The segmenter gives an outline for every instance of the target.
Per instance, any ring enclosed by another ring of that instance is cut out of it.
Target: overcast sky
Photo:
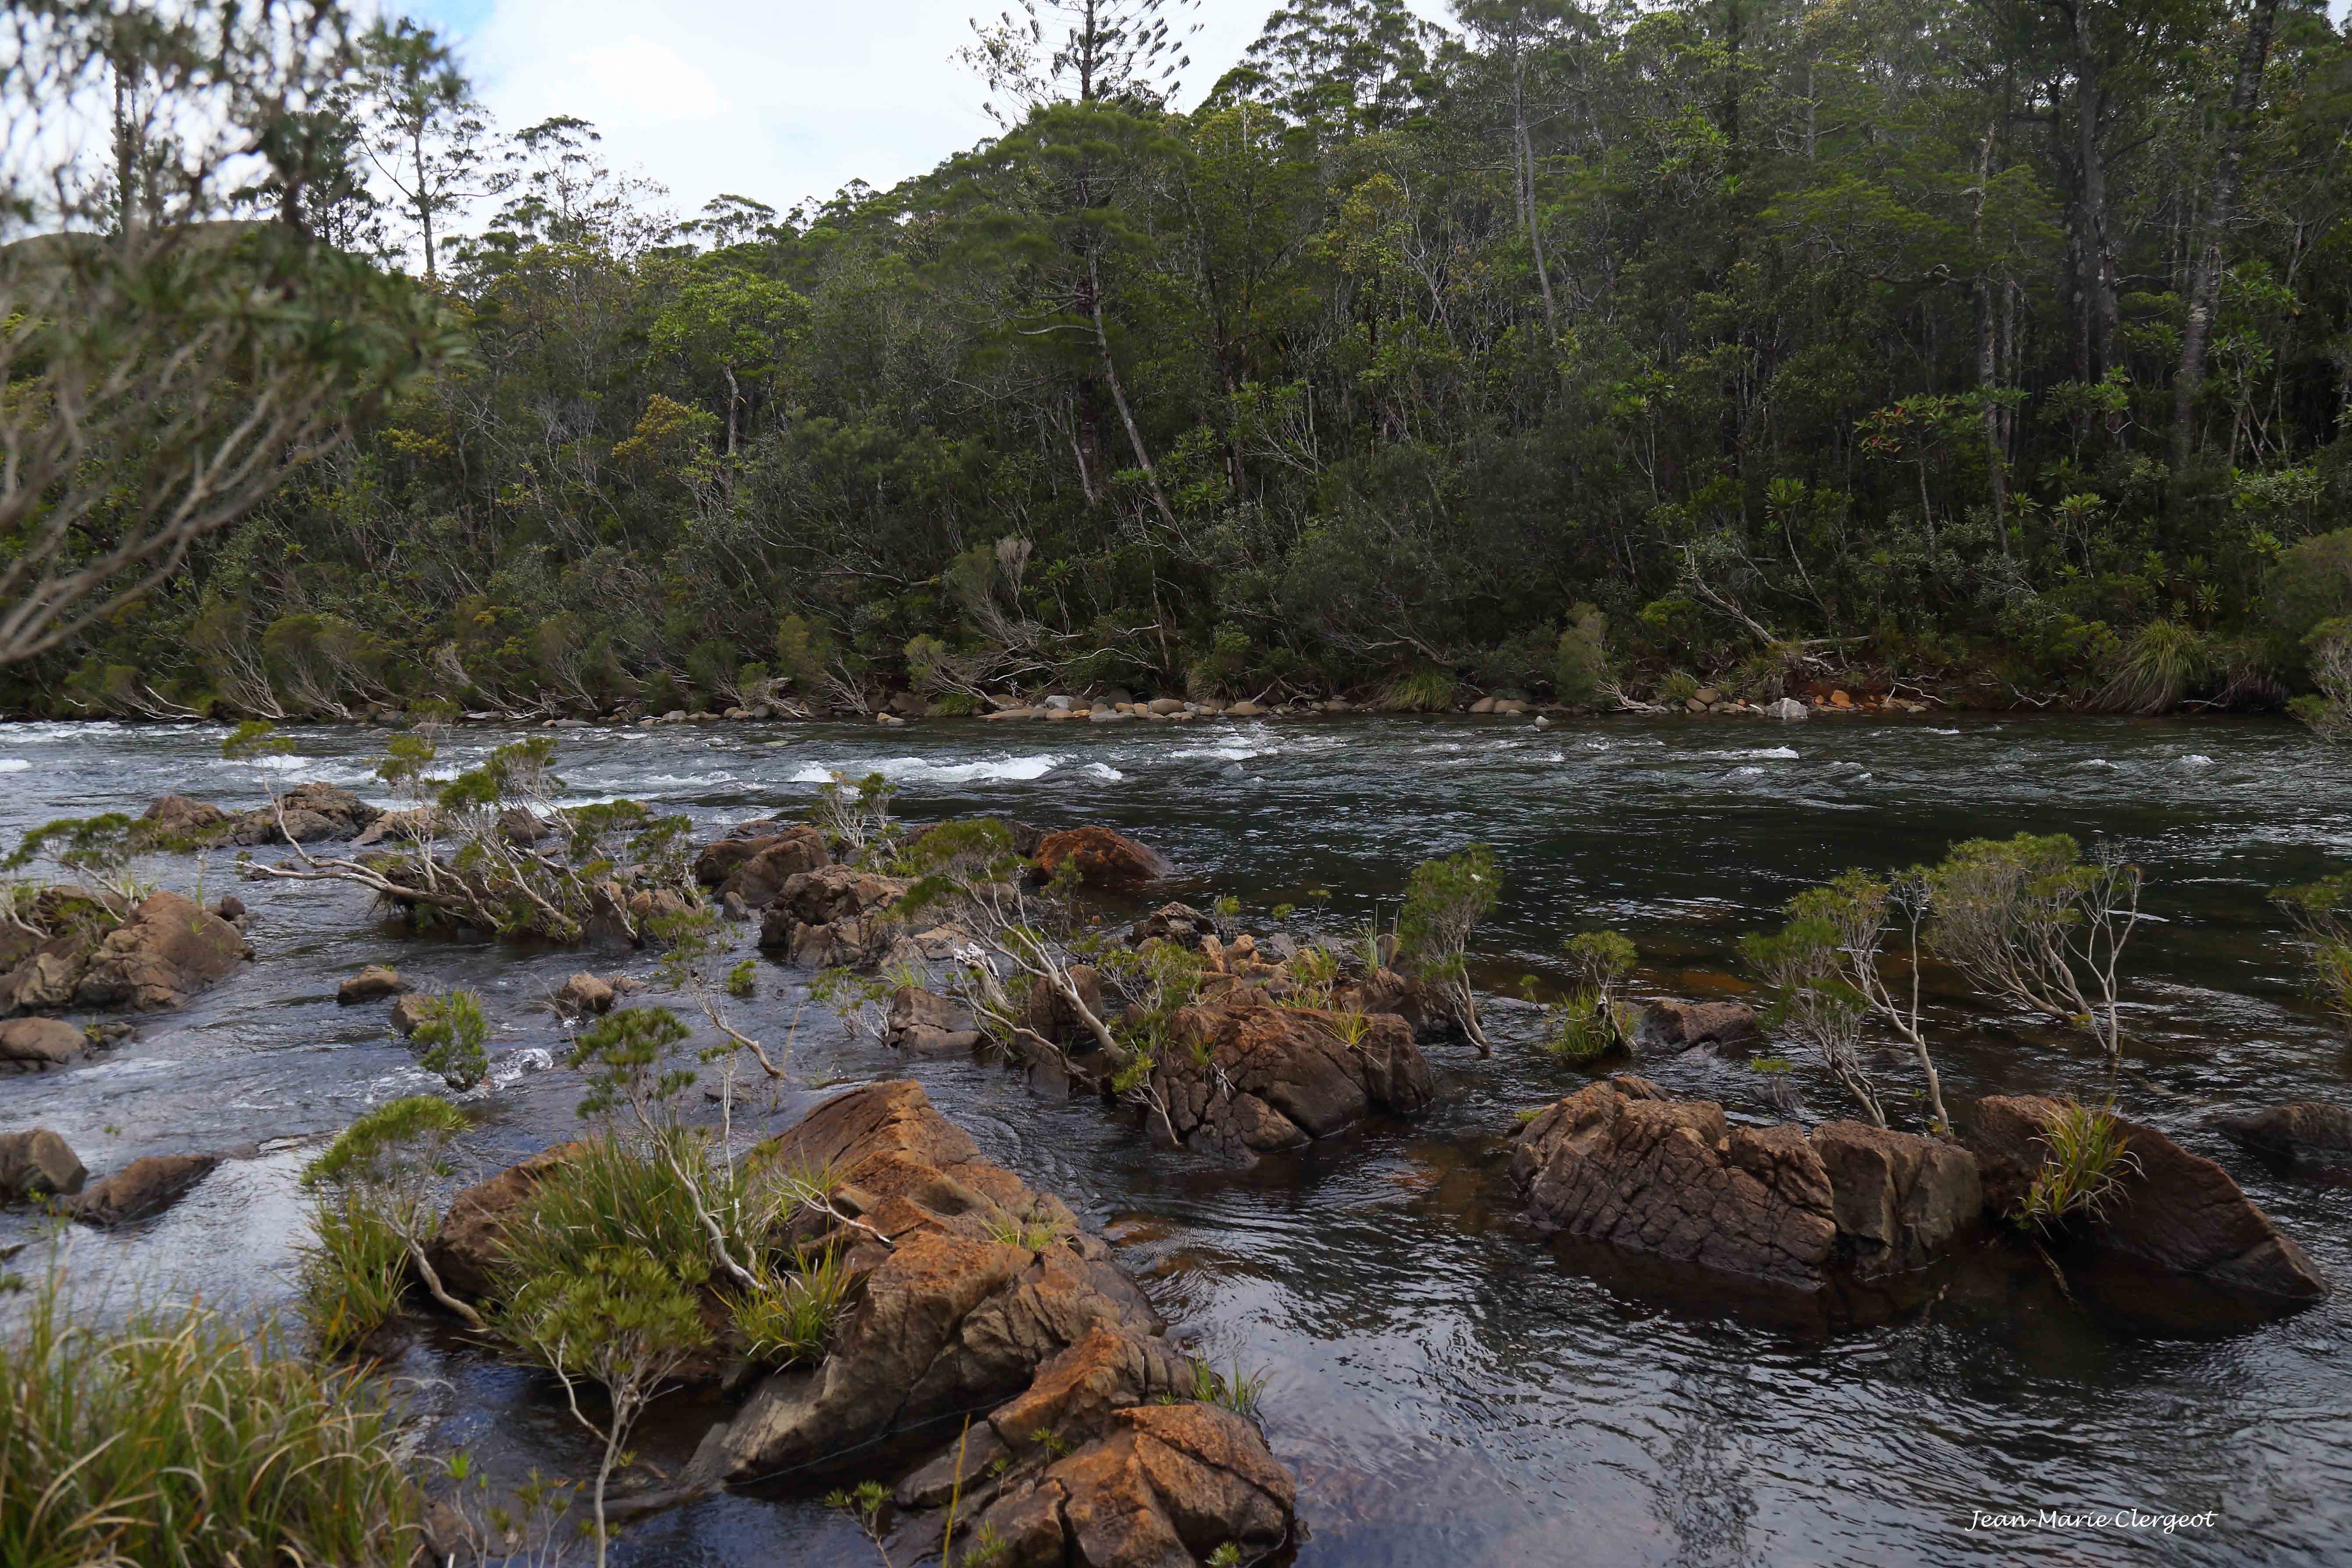
[[[855,177],[881,189],[924,170],[995,130],[982,110],[984,86],[950,57],[968,39],[976,0],[386,0],[451,37],[501,128],[510,131],[565,112],[596,124],[610,162],[624,169],[635,165],[668,187],[682,216],[720,192],[747,195],[783,210],[803,196],[826,197]],[[1276,0],[1201,0],[1182,101],[1189,105],[1237,59],[1275,7]],[[1444,0],[1415,0],[1415,9],[1437,20],[1448,15]]]

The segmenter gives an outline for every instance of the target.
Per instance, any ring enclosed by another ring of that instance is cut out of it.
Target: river
[[[1442,1099],[1418,1124],[1382,1124],[1244,1170],[1148,1145],[1126,1115],[1035,1098],[1014,1074],[977,1061],[901,1058],[804,1004],[804,974],[767,963],[746,1026],[792,1048],[803,1081],[911,1075],[998,1160],[1102,1226],[1178,1331],[1221,1363],[1264,1371],[1270,1443],[1300,1477],[1305,1565],[2352,1562],[2352,1187],[2273,1174],[2206,1127],[2215,1112],[2352,1094],[2352,1047],[2304,991],[2295,950],[2265,890],[2352,865],[2352,776],[2344,757],[2280,721],[2018,718],[1530,721],[1349,718],[1186,726],[936,723],[900,730],[737,723],[564,731],[559,765],[572,800],[628,796],[693,816],[701,828],[804,810],[828,772],[884,771],[913,821],[987,811],[1048,826],[1098,821],[1141,837],[1180,868],[1176,897],[1238,896],[1243,926],[1347,932],[1393,909],[1412,864],[1478,838],[1492,845],[1507,887],[1473,953],[1482,986],[1507,994],[1573,931],[1613,926],[1640,945],[1639,994],[1693,996],[1738,989],[1734,945],[1794,892],[1846,867],[1909,865],[1963,837],[2034,830],[2116,838],[2147,872],[2147,924],[2130,950],[2122,1108],[2225,1165],[2340,1287],[2327,1304],[2245,1332],[2187,1334],[2074,1306],[2038,1268],[1977,1268],[1927,1304],[1863,1324],[1734,1308],[1724,1291],[1543,1243],[1521,1226],[1498,1154],[1515,1115],[1585,1080],[1532,1049],[1533,1011],[1493,1003],[1494,1058],[1433,1047]],[[205,863],[205,896],[234,889],[253,907],[254,965],[180,1013],[145,1020],[138,1038],[59,1072],[0,1080],[0,1127],[53,1127],[98,1174],[142,1154],[245,1146],[185,1202],[152,1223],[74,1240],[75,1278],[109,1292],[278,1304],[302,1212],[294,1175],[319,1139],[379,1100],[431,1087],[374,1006],[338,1008],[335,982],[377,961],[429,987],[474,986],[498,1025],[499,1081],[471,1155],[487,1171],[569,1133],[576,1095],[543,994],[576,968],[649,973],[654,960],[404,938],[375,922],[360,895],[331,888],[236,883],[226,852]],[[131,810],[170,790],[242,807],[261,798],[252,768],[218,760],[219,726],[0,724],[0,841],[52,816]],[[421,1380],[431,1447],[467,1447],[495,1473],[585,1468],[585,1449],[530,1376],[428,1336],[395,1369]],[[876,1561],[848,1521],[809,1501],[730,1497],[634,1527],[615,1561],[727,1568]],[[2098,1079],[2085,1041],[1937,997],[1945,1094],[2090,1091]],[[2217,1511],[2212,1529],[2019,1534],[1969,1530],[1976,1510]],[[322,778],[368,794],[381,730],[296,727],[279,782]],[[1742,1061],[1697,1052],[1641,1070],[1752,1119],[1769,1115]],[[643,1451],[672,1463],[718,1412],[679,1405],[649,1429]],[[1825,1080],[1800,1075],[1804,1120],[1845,1114]],[[751,1110],[754,1129],[795,1116],[816,1094],[799,1089]],[[468,727],[445,752],[461,764],[514,732]],[[0,1217],[0,1242],[29,1233],[23,1213]],[[184,888],[194,862],[151,868]]]

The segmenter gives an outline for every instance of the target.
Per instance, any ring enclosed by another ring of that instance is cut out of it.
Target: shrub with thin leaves
[[[2271,897],[2289,916],[2307,942],[2306,961],[2316,991],[2340,1017],[2352,1022],[2352,873],[2342,873],[2307,885],[2280,889]]]
[[[361,1344],[396,1316],[408,1282],[409,1257],[406,1239],[366,1193],[344,1187],[315,1196],[310,1213],[311,1237],[296,1245],[297,1308],[320,1353],[334,1356]]]
[[[2119,1056],[2119,964],[2137,923],[2141,872],[2110,853],[2084,859],[2075,840],[2066,835],[2019,835],[2008,840],[1973,839],[1954,847],[1942,862],[1922,873],[1934,915],[1927,931],[1930,947],[1980,990],[2021,1007],[2061,1019],[2093,1035],[2111,1060]]]
[[[1490,848],[1475,842],[1456,855],[1423,862],[1415,868],[1409,881],[1397,925],[1399,963],[1431,987],[1455,1023],[1485,1057],[1492,1049],[1481,1026],[1468,981],[1467,952],[1469,939],[1478,921],[1493,908],[1502,887]]]
[[[2041,1136],[2048,1152],[2011,1217],[2018,1223],[2045,1231],[2054,1230],[2077,1215],[2095,1222],[2104,1218],[2106,1205],[2119,1194],[2125,1173],[2139,1172],[2137,1158],[2129,1152],[2124,1129],[2111,1109],[2063,1101]]]
[[[419,1066],[440,1076],[452,1089],[463,1090],[476,1086],[488,1075],[488,1060],[485,1047],[491,1029],[476,994],[461,987],[438,999],[426,1020],[417,1026],[411,1039],[420,1048]]]

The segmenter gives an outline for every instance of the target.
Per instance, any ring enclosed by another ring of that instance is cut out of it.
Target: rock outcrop
[[[95,941],[76,931],[48,939],[0,980],[0,1014],[54,1011],[64,1007],[157,1009],[177,1006],[233,972],[251,952],[238,929],[176,892],[162,891],[150,896],[123,922]]]
[[[573,1158],[583,1145],[570,1142],[547,1149],[457,1194],[426,1252],[435,1271],[450,1291],[464,1298],[479,1298],[489,1293],[508,1220],[550,1171]]]
[[[747,910],[761,910],[772,903],[793,876],[829,865],[831,858],[824,836],[814,827],[795,826],[770,838],[751,841],[755,852],[739,860],[717,887],[719,898],[738,898]]]
[[[2313,1101],[2300,1101],[2270,1108],[2252,1114],[2218,1116],[2211,1124],[2247,1150],[2301,1170],[2352,1167],[2352,1108]]]
[[[0,1134],[0,1202],[21,1202],[41,1197],[68,1196],[81,1192],[87,1173],[80,1161],[60,1135],[46,1128],[37,1128],[24,1131]]]
[[[689,1483],[821,1483],[850,1473],[890,1472],[929,1452],[898,1484],[899,1508],[927,1513],[960,1494],[958,1530],[1000,1542],[1003,1566],[1085,1563],[1097,1568],[1167,1568],[1201,1562],[1230,1541],[1253,1558],[1278,1550],[1296,1531],[1296,1488],[1253,1424],[1219,1407],[1193,1403],[1191,1366],[1168,1345],[1149,1303],[1065,1205],[991,1163],[908,1082],[880,1082],[833,1100],[761,1149],[774,1168],[830,1171],[827,1215],[803,1210],[790,1237],[803,1251],[835,1247],[862,1282],[817,1367],[770,1374],[732,1420],[710,1433],[689,1468]],[[936,1541],[940,1526],[933,1518],[908,1526]]]
[[[759,944],[762,952],[816,967],[871,964],[887,953],[901,927],[891,912],[911,885],[908,881],[840,865],[828,865],[788,878],[762,916]]]
[[[983,1037],[968,1010],[951,999],[919,987],[901,987],[893,993],[881,1037],[887,1046],[922,1052],[968,1052],[978,1047]]]
[[[610,1012],[616,995],[613,984],[585,972],[578,972],[568,977],[552,994],[552,1004],[561,1016],[576,1019],[583,1019]]]
[[[212,804],[173,793],[154,799],[139,820],[140,835],[149,842],[170,841],[208,844],[225,836],[232,820],[226,813]]]
[[[1276,1005],[1249,987],[1236,987],[1177,1013],[1169,1026],[1171,1047],[1153,1066],[1150,1083],[1175,1139],[1234,1154],[1282,1150],[1339,1132],[1375,1112],[1411,1116],[1423,1111],[1434,1098],[1433,1077],[1405,1021],[1393,1014],[1359,1014]]]
[[[102,1228],[151,1217],[175,1204],[223,1162],[219,1154],[145,1156],[85,1188],[69,1206],[72,1218]]]
[[[1646,1079],[1626,1076],[1594,1083],[1543,1110],[1518,1136],[1509,1173],[1538,1227],[1732,1274],[1812,1290],[1839,1272],[1872,1280],[1926,1267],[1977,1225],[1983,1201],[1973,1159],[1953,1144],[1850,1122],[1831,1122],[1808,1134],[1798,1126],[1731,1127],[1716,1102],[1671,1100]]]
[[[2136,1168],[2119,1172],[2120,1191],[2104,1205],[2104,1215],[2079,1223],[2080,1238],[2088,1245],[2243,1296],[2288,1306],[2324,1299],[2330,1286],[2297,1245],[2285,1236],[2217,1163],[2188,1152],[2156,1129],[2122,1120],[2126,1148]],[[2021,1199],[2049,1152],[2044,1131],[2062,1108],[2057,1101],[2033,1097],[1989,1097],[1975,1102],[1966,1141],[1979,1159],[1987,1206],[2006,1214]]]
[[[1078,883],[1090,889],[1116,892],[1130,892],[1170,875],[1170,868],[1160,855],[1133,839],[1105,827],[1091,826],[1047,833],[1040,839],[1033,858],[1039,871],[1049,878],[1061,874],[1066,866],[1074,866]]]
[[[1685,1002],[1670,1000],[1654,1003],[1645,1008],[1635,1029],[1635,1047],[1648,1054],[1671,1055],[1702,1046],[1735,1046],[1749,1044],[1762,1037],[1759,1016],[1754,1007],[1735,1002]]]
[[[279,797],[276,805],[260,807],[234,818],[226,826],[226,842],[246,847],[352,840],[383,815],[383,811],[340,787],[321,781],[299,784]]]

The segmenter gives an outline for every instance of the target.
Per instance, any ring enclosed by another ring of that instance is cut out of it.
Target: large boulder
[[[782,834],[789,826],[768,818],[734,825],[719,838],[699,847],[693,868],[698,884],[716,889],[735,868]]]
[[[576,972],[552,993],[552,1003],[560,1016],[576,1019],[583,1019],[609,1013],[614,1005],[616,994],[613,984],[586,972]]]
[[[44,1016],[13,1020],[0,1025],[0,1068],[37,1070],[68,1062],[81,1053],[89,1043],[81,1030],[59,1020]]]
[[[979,1045],[983,1037],[970,1012],[952,999],[919,987],[903,986],[893,993],[882,1036],[885,1046],[926,1052],[968,1052]]]
[[[1635,1047],[1645,1053],[1669,1055],[1703,1046],[1738,1046],[1750,1044],[1761,1037],[1760,1017],[1754,1007],[1736,1002],[1685,1002],[1670,1000],[1654,1003],[1645,1008],[1635,1028]]]
[[[1509,1173],[1538,1227],[1734,1274],[1811,1289],[1820,1284],[1838,1240],[1832,1191],[1823,1163],[1797,1127],[1729,1128],[1719,1104],[1671,1100],[1643,1079],[1622,1077],[1593,1083],[1545,1109],[1521,1131]]]
[[[446,1289],[459,1297],[477,1298],[488,1294],[509,1219],[551,1171],[577,1156],[583,1145],[572,1142],[545,1150],[456,1195],[426,1251],[428,1260]]]
[[[2122,1169],[2117,1194],[2079,1228],[2088,1245],[2246,1297],[2286,1306],[2314,1301],[2327,1296],[2330,1286],[2297,1245],[2285,1236],[2217,1163],[2188,1152],[2156,1129],[2122,1120],[2125,1147],[2137,1169]],[[1975,1102],[1966,1139],[1979,1162],[1987,1205],[2000,1214],[2013,1211],[2048,1155],[2047,1130],[2063,1107],[2057,1101],[2036,1097],[1989,1097]]]
[[[84,1166],[62,1137],[48,1129],[37,1128],[24,1131],[0,1134],[0,1202],[20,1202],[45,1196],[68,1196],[81,1191],[87,1175]]]
[[[160,890],[142,902],[125,924],[107,935],[97,946],[78,980],[73,999],[78,1006],[96,1008],[123,1006],[141,1011],[176,1007],[235,971],[252,952],[238,929],[179,893]]]
[[[97,940],[76,931],[40,940],[0,978],[0,1017],[20,1013],[53,1012],[70,1005]]]
[[[1078,881],[1087,888],[1116,892],[1132,891],[1168,876],[1171,869],[1160,855],[1133,839],[1103,826],[1089,826],[1045,834],[1039,842],[1033,858],[1039,871],[1049,878],[1060,875],[1066,866],[1074,866]]]
[[[1977,1161],[1966,1151],[1949,1142],[1850,1121],[1835,1121],[1815,1128],[1808,1139],[1831,1184],[1834,1218],[1844,1259],[1859,1278],[1868,1279],[1917,1269],[1933,1262],[1979,1222],[1984,1202]]]
[[[911,885],[906,880],[840,865],[829,865],[789,877],[761,917],[761,951],[816,967],[872,964],[887,952],[901,927],[891,912]]]
[[[1316,1010],[1271,1005],[1248,987],[1234,987],[1207,1002],[1180,1010],[1169,1024],[1170,1046],[1151,1069],[1150,1085],[1174,1138],[1230,1153],[1279,1150],[1338,1133],[1376,1111],[1410,1116],[1424,1110],[1434,1097],[1434,1079],[1404,1020],[1393,1015]]]
[[[1162,941],[1188,950],[1197,947],[1203,938],[1217,935],[1218,926],[1213,918],[1180,902],[1171,902],[1158,909],[1130,928],[1127,938],[1129,944],[1138,948],[1151,941]]]
[[[338,984],[337,1000],[339,1005],[359,1005],[402,994],[404,983],[396,970],[382,965],[367,965],[358,973],[346,978]]]
[[[824,836],[814,827],[797,826],[768,839],[754,841],[755,852],[739,861],[725,876],[717,889],[722,900],[733,895],[749,910],[762,910],[774,900],[787,881],[796,874],[813,871],[830,863],[831,857]]]
[[[226,812],[211,804],[175,793],[155,798],[139,820],[140,835],[149,842],[177,841],[205,844],[216,840],[226,832],[232,820]]]
[[[169,1208],[222,1163],[219,1154],[146,1156],[134,1161],[121,1170],[87,1187],[70,1205],[73,1218],[101,1228],[150,1217]]]
[[[688,1485],[895,1471],[928,1452],[894,1489],[907,1539],[940,1540],[940,1511],[955,1503],[958,1531],[1003,1542],[997,1563],[1142,1568],[1198,1563],[1229,1542],[1259,1557],[1279,1549],[1296,1533],[1295,1485],[1248,1420],[1192,1400],[1197,1380],[1140,1293],[1062,1204],[990,1162],[908,1082],[880,1082],[832,1100],[759,1151],[770,1168],[826,1172],[825,1214],[803,1208],[788,1237],[803,1250],[835,1247],[862,1280],[818,1367],[770,1374],[734,1418],[707,1436],[688,1470]]]
[[[351,840],[357,837],[384,812],[337,785],[322,782],[311,782],[297,785],[278,798],[277,805],[245,813],[228,824],[226,836],[229,843],[245,846]]]
[[[2225,1115],[2215,1118],[2212,1125],[2246,1149],[2299,1170],[2352,1167],[2352,1108],[2315,1101],[2297,1101],[2243,1115]]]

